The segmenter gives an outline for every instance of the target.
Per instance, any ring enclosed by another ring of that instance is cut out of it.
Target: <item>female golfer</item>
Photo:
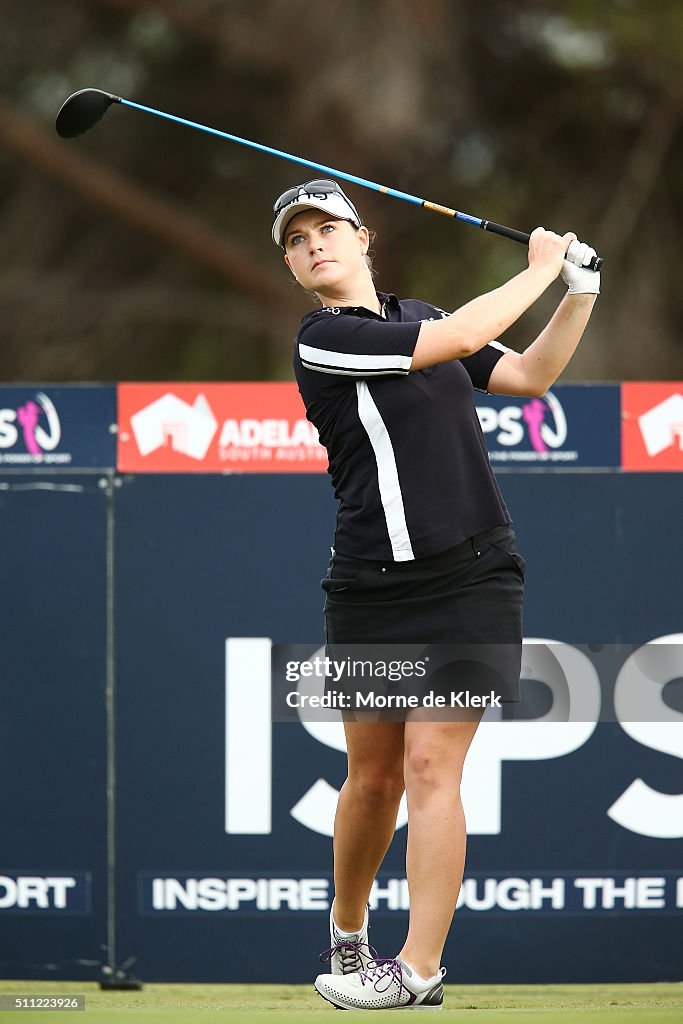
[[[524,561],[518,553],[509,515],[493,475],[473,400],[473,390],[517,396],[542,396],[566,366],[585,329],[599,289],[599,274],[586,269],[595,252],[570,233],[560,236],[539,226],[530,237],[527,268],[494,290],[471,301],[450,315],[424,302],[376,291],[367,255],[371,236],[337,182],[321,179],[290,188],[276,201],[272,235],[300,286],[316,295],[321,307],[305,315],[294,346],[294,369],[307,414],[329,454],[329,472],[339,505],[331,562],[324,582],[327,644],[489,645],[505,652],[493,668],[501,699],[518,700]],[[459,789],[464,760],[483,712],[473,707],[439,717],[419,709],[400,721],[367,720],[367,716],[344,715],[349,773],[339,795],[334,834],[335,896],[330,915],[330,972],[315,979],[316,990],[336,1007],[352,1009],[441,1008],[443,996],[441,957],[464,871],[466,829]],[[379,959],[368,943],[368,901],[373,881],[393,837],[399,804],[405,789],[409,816],[406,865],[410,902],[409,930],[404,945],[393,959]],[[531,306],[560,274],[570,288],[544,330],[521,355],[494,340]],[[468,683],[452,679],[458,691]]]

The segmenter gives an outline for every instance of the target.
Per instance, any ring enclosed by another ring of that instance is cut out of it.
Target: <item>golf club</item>
[[[530,234],[434,203],[416,196],[373,182],[367,179],[242,138],[126,99],[94,88],[88,88],[73,93],[63,103],[56,117],[56,129],[61,138],[72,138],[85,133],[99,121],[114,102],[185,125],[219,137],[302,165],[323,173],[412,203],[433,211],[446,215],[524,244],[528,244]],[[594,256],[589,265],[592,270],[599,271],[604,259]]]

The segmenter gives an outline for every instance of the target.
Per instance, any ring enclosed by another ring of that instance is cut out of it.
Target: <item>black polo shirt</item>
[[[447,313],[422,301],[380,294],[384,317],[363,307],[328,307],[305,314],[294,345],[294,371],[308,418],[315,426],[328,453],[331,479],[339,504],[334,545],[340,553],[360,558],[405,561],[436,554],[490,528],[511,521],[494,476],[473,399],[473,389],[485,391],[494,366],[507,349],[495,341],[468,357],[409,372],[421,321],[442,318]]]

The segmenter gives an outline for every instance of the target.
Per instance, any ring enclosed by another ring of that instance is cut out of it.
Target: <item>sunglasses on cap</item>
[[[311,209],[320,209],[333,218],[350,221],[356,228],[361,228],[362,221],[355,207],[335,181],[330,179],[316,179],[285,190],[272,206],[275,216],[271,233],[274,242],[284,248],[283,238],[287,224],[300,210]]]
[[[273,206],[273,210],[276,214],[298,199],[303,196],[320,199],[324,199],[331,194],[336,194],[341,196],[355,209],[336,182],[329,179],[318,179],[286,190],[276,201]]]

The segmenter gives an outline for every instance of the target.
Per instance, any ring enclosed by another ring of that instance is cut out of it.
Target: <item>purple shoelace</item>
[[[338,953],[342,961],[349,958],[351,954],[360,958],[365,948],[376,958],[377,951],[370,945],[359,940],[354,941],[341,941],[319,955],[320,961],[324,963],[331,960],[334,955]]]
[[[402,979],[403,973],[401,964],[397,959],[387,958],[377,958],[370,961],[366,970],[360,974],[361,984],[372,981],[375,991],[379,993],[387,991],[394,980],[399,983],[399,998],[404,990],[408,994],[410,1004],[417,998],[403,983]],[[386,979],[386,983],[380,988],[380,983]]]

